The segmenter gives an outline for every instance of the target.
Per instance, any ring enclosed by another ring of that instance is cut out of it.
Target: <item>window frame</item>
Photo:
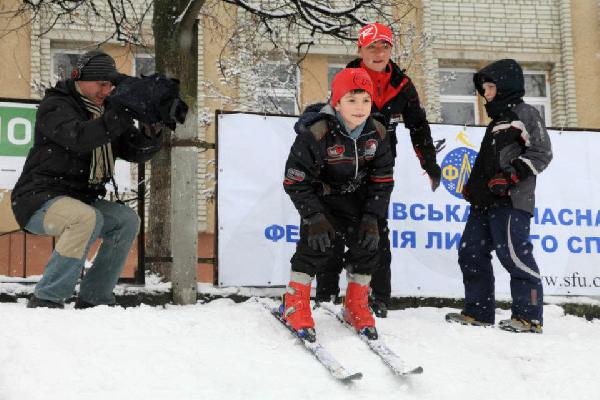
[[[474,124],[478,126],[481,122],[480,110],[477,92],[473,95],[453,95],[441,94],[441,86],[440,88],[439,95],[439,99],[440,113],[441,111],[442,103],[472,103],[474,110]],[[471,68],[461,68],[443,67],[438,68],[438,84],[441,85],[441,82],[439,80],[439,72],[462,72],[475,74],[478,70]],[[440,116],[441,119],[441,113]]]
[[[299,106],[298,101],[301,97],[301,81],[300,83],[301,75],[300,68],[296,68],[295,87],[293,88],[271,88],[269,89],[257,88],[257,97],[264,97],[276,99],[279,98],[293,99],[294,109],[292,115],[298,115],[300,110]],[[277,60],[270,60],[265,63],[270,64],[277,64],[280,62]],[[286,109],[281,112],[287,113]]]
[[[132,70],[132,76],[137,77],[137,68],[136,59],[139,58],[144,58],[155,59],[155,55],[154,54],[142,53],[134,53],[133,55]],[[155,73],[156,71],[156,61],[155,63]]]
[[[84,54],[85,50],[70,49],[62,47],[56,47],[50,49],[50,82],[53,87],[61,79],[56,79],[54,72],[55,68],[55,56],[58,52],[58,54],[76,54],[80,56]],[[67,74],[66,79],[70,78],[71,71],[68,71]]]
[[[544,120],[546,126],[552,126],[552,112],[551,107],[552,103],[551,98],[551,89],[549,81],[549,74],[547,71],[537,70],[527,70],[523,71],[524,75],[543,75],[545,78],[546,97],[524,96],[523,101],[531,105],[540,105],[544,106]]]
[[[546,97],[528,96],[524,96],[523,101],[531,105],[540,105],[544,107],[544,114],[543,116],[546,126],[552,126],[552,105],[551,88],[548,71],[531,69],[533,70],[523,70],[523,75],[543,75],[545,78]],[[440,92],[439,97],[440,110],[443,103],[473,103],[475,108],[475,125],[480,125],[483,121],[479,97],[477,93],[472,97],[467,95],[442,95]],[[464,68],[440,67],[438,72],[463,72],[476,73],[477,69]]]

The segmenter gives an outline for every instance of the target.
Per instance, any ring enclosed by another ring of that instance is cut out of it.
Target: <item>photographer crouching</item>
[[[21,175],[12,192],[12,209],[21,228],[30,233],[55,236],[57,240],[55,248],[46,266],[42,277],[26,307],[64,308],[64,301],[72,295],[81,272],[91,245],[100,237],[102,242],[92,266],[82,279],[75,309],[116,304],[113,290],[123,269],[128,254],[138,231],[140,222],[136,212],[122,203],[103,200],[106,193],[105,185],[114,179],[114,163],[117,157],[130,162],[144,162],[150,160],[160,149],[162,141],[162,123],[149,124],[140,119],[129,109],[110,99],[114,88],[113,83],[123,81],[123,76],[117,72],[114,59],[103,51],[95,50],[83,54],[79,59],[70,79],[58,82],[55,87],[47,90],[37,112],[33,146],[28,155]],[[139,128],[135,127],[133,117],[139,120]]]

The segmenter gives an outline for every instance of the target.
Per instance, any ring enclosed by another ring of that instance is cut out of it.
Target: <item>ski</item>
[[[256,301],[260,304],[273,316],[287,328],[292,334],[300,339],[306,349],[312,353],[322,366],[323,365],[335,379],[344,382],[349,382],[354,380],[358,380],[362,378],[362,372],[357,372],[353,373],[349,371],[335,359],[331,353],[321,344],[316,340],[312,342],[298,336],[296,332],[288,326],[279,311],[278,305],[273,300],[262,298],[256,298]]]
[[[390,369],[395,375],[400,376],[419,374],[423,373],[423,368],[419,366],[410,369],[406,367],[404,362],[393,350],[389,348],[381,338],[374,340],[370,340],[364,335],[359,333],[349,324],[342,318],[341,310],[331,303],[320,303],[319,307],[323,309],[325,313],[336,318],[341,323],[360,337],[362,341],[366,343],[371,351],[377,355]]]

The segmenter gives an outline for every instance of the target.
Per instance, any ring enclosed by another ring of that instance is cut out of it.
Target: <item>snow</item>
[[[389,318],[377,320],[380,336],[411,365],[423,365],[424,374],[405,378],[395,378],[355,335],[321,310],[314,311],[318,335],[323,344],[350,370],[364,372],[363,380],[345,385],[335,381],[289,333],[254,300],[237,304],[228,298],[191,306],[116,308],[102,307],[75,311],[70,304],[65,310],[26,309],[24,303],[0,303],[0,400],[73,399],[82,400],[105,399],[347,399],[352,398],[453,400],[522,398],[596,400],[600,391],[598,368],[600,353],[600,322],[564,315],[560,306],[545,306],[545,332],[541,335],[511,333],[492,328],[469,327],[446,323],[443,315],[453,309],[419,308],[390,312]],[[509,317],[509,311],[497,310],[497,320]]]

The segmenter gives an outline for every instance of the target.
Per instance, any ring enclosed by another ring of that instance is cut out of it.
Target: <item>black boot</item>
[[[381,318],[387,318],[388,310],[388,308],[386,302],[382,300],[376,298],[370,297],[369,300],[369,305],[376,317]]]
[[[64,309],[64,305],[60,303],[55,302],[48,300],[38,298],[34,295],[32,295],[29,300],[27,304],[27,308],[49,308]]]
[[[77,298],[75,302],[74,308],[77,309],[85,309],[94,307],[97,306],[93,304],[83,300],[79,298]]]
[[[74,308],[77,309],[83,309],[92,308],[101,305],[106,305],[110,307],[114,307],[118,304],[115,303],[111,304],[93,304],[79,298],[77,298],[75,302]]]

